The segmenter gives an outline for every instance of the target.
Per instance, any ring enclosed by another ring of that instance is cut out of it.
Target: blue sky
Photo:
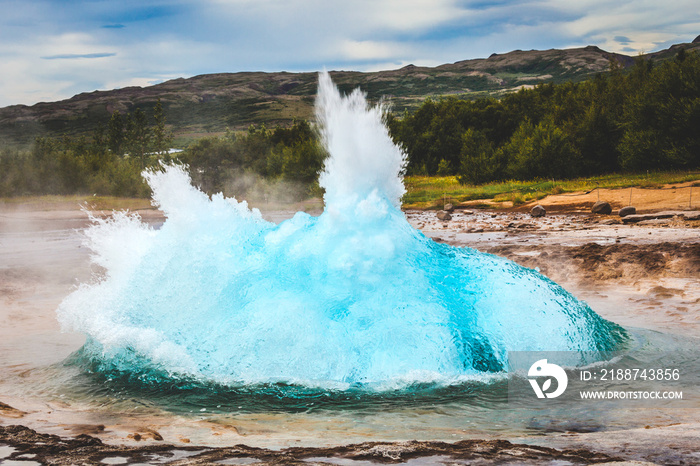
[[[146,86],[170,79],[208,73],[246,71],[316,71],[324,68],[369,71],[399,68],[408,64],[431,66],[515,50],[562,48],[596,45],[606,50],[633,55],[665,48],[674,43],[692,41],[700,32],[700,10],[697,0],[541,0],[340,0],[154,0],[0,0],[0,106],[59,100],[84,92],[135,85]]]

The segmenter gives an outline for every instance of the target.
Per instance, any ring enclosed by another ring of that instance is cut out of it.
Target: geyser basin
[[[168,219],[157,232],[124,212],[109,220],[97,220],[86,233],[87,243],[94,253],[93,261],[104,268],[105,275],[81,286],[63,301],[57,312],[63,327],[82,331],[89,337],[80,357],[87,359],[95,370],[131,374],[151,380],[186,379],[230,385],[282,382],[306,386],[389,388],[418,381],[453,383],[506,369],[508,351],[609,351],[626,338],[622,328],[606,321],[545,276],[500,258],[469,249],[436,244],[411,227],[400,210],[405,155],[393,144],[382,121],[382,108],[370,108],[359,90],[347,97],[341,96],[326,74],[321,74],[316,114],[329,155],[319,182],[325,190],[325,211],[317,218],[301,212],[278,225],[266,221],[244,202],[204,194],[192,186],[184,168],[174,165],[144,173],[154,192],[153,199]]]

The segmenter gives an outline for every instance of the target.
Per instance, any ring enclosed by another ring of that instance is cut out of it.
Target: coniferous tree
[[[172,133],[169,132],[166,127],[166,120],[162,104],[160,99],[160,97],[154,107],[154,118],[155,124],[153,128],[153,147],[156,153],[162,156],[166,154],[169,149],[172,142]]]
[[[119,156],[123,155],[125,132],[124,121],[119,111],[115,110],[112,114],[108,124],[107,137],[107,142],[109,150],[114,154]]]
[[[132,114],[127,115],[125,127],[126,127],[126,142],[130,156],[140,160],[141,168],[145,168],[146,164],[146,156],[150,149],[151,140],[152,134],[147,122],[146,114],[138,107]]]

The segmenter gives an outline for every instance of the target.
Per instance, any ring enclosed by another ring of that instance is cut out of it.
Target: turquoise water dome
[[[605,351],[614,349],[625,337],[624,329],[605,320],[545,276],[507,260],[471,249],[435,243],[410,226],[400,208],[406,156],[392,141],[382,120],[382,107],[370,107],[359,90],[342,97],[326,72],[320,75],[316,112],[322,138],[330,155],[320,176],[326,209],[318,218],[301,212],[278,225],[264,220],[258,210],[220,194],[210,197],[192,186],[186,169],[175,165],[143,173],[153,191],[153,202],[165,213],[166,221],[158,231],[145,224],[137,216],[122,212],[109,219],[95,219],[85,234],[93,262],[104,270],[89,283],[83,284],[63,301],[57,312],[62,327],[86,333],[88,339],[81,353],[98,371],[143,374],[237,386],[278,382],[338,389],[361,386],[388,387],[420,381],[452,383],[507,369],[507,351]]]

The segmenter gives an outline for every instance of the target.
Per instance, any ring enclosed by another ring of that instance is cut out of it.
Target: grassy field
[[[639,174],[615,174],[569,180],[536,180],[527,182],[517,181],[510,181],[480,185],[460,185],[455,176],[443,177],[409,176],[405,178],[407,193],[403,199],[403,208],[422,209],[440,209],[446,202],[455,203],[484,199],[496,201],[511,201],[515,206],[553,194],[588,191],[597,187],[610,189],[631,187],[656,188],[671,184],[700,180],[700,172],[675,172],[655,172]]]
[[[407,176],[404,181],[407,191],[403,199],[403,207],[409,209],[441,209],[445,203],[457,203],[479,200],[491,200],[483,207],[498,208],[499,201],[517,206],[553,194],[584,192],[597,188],[619,189],[632,187],[647,188],[659,188],[670,184],[697,181],[693,186],[700,186],[700,171],[682,172],[676,171],[621,175],[617,174],[569,180],[558,180],[510,181],[480,185],[460,185],[455,176],[443,177]],[[73,195],[48,195],[44,196],[24,196],[0,198],[0,208],[11,209],[21,206],[42,210],[72,210],[88,203],[90,210],[136,210],[153,208],[149,199],[122,198],[107,196]],[[304,210],[310,209],[316,211],[322,209],[322,200],[312,199],[303,202],[274,206],[281,209],[294,207]],[[268,204],[257,206],[264,209],[272,207]]]

